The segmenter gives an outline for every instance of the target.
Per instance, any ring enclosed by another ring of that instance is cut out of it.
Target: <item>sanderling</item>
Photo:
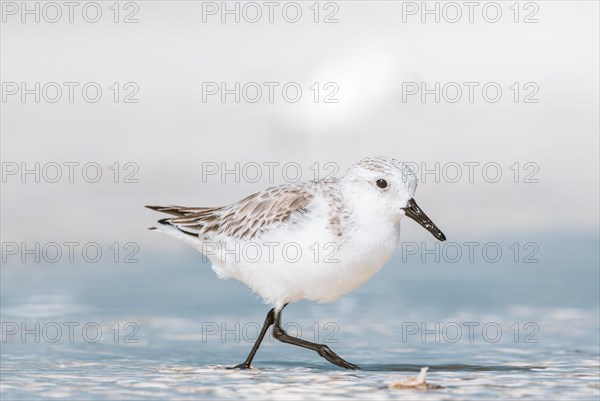
[[[269,327],[273,325],[273,336],[280,341],[316,351],[319,355],[335,365],[349,369],[359,368],[339,357],[328,346],[289,336],[281,327],[282,310],[290,303],[305,299],[324,303],[331,302],[361,285],[377,273],[394,252],[399,241],[401,216],[408,216],[429,231],[439,240],[444,241],[446,237],[418,206],[413,198],[417,184],[416,175],[404,164],[391,158],[371,157],[362,160],[351,166],[342,177],[273,187],[253,194],[238,202],[222,207],[147,206],[148,208],[176,216],[159,220],[155,229],[165,232],[195,247],[211,261],[212,268],[220,278],[234,278],[245,284],[272,306],[256,341],[246,360],[233,368],[250,368],[253,359]]]

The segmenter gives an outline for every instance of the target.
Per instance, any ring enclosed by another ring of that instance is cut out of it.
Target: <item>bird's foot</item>
[[[334,352],[327,346],[323,345],[318,352],[320,356],[324,358],[333,364],[346,369],[354,370],[358,370],[361,368],[357,365],[355,365],[346,361]]]
[[[225,368],[229,370],[238,369],[243,370],[252,368],[250,364],[251,363],[244,362],[243,363],[230,367]]]

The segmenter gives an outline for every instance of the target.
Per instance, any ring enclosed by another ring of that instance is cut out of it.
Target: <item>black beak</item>
[[[411,198],[404,209],[406,216],[407,216],[414,220],[427,230],[432,233],[434,237],[441,241],[445,241],[446,237],[424,212],[422,211],[413,198]]]

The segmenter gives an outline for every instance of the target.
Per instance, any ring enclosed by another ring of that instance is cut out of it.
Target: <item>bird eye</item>
[[[384,189],[388,187],[388,184],[386,180],[382,179],[378,179],[376,182],[377,186],[380,188]]]

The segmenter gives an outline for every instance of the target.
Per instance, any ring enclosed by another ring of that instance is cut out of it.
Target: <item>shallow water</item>
[[[523,331],[516,341],[511,322],[493,315],[464,315],[425,322],[430,331],[423,340],[420,333],[407,335],[418,321],[417,315],[401,323],[395,318],[388,322],[342,315],[339,319],[313,322],[302,320],[288,323],[287,330],[295,335],[299,326],[305,339],[323,341],[348,360],[361,366],[361,371],[345,371],[329,364],[313,352],[278,343],[267,337],[254,360],[254,369],[242,371],[225,369],[242,361],[251,346],[259,320],[211,318],[201,322],[187,318],[165,318],[132,316],[96,321],[103,331],[98,341],[95,329],[89,329],[87,340],[79,326],[74,331],[74,343],[69,342],[65,322],[57,319],[40,322],[40,343],[30,333],[23,342],[21,335],[4,335],[2,346],[2,399],[181,399],[253,399],[264,396],[275,399],[305,398],[310,399],[396,399],[401,391],[412,399],[481,399],[485,398],[516,399],[595,399],[600,393],[597,315],[591,312],[554,309],[550,310],[511,310],[507,315],[521,322],[535,322],[540,328],[526,343]],[[429,367],[427,382],[437,388],[425,390],[392,390],[387,387],[391,383],[415,376],[425,366]],[[490,329],[486,338],[480,329],[485,323],[502,327],[502,336],[496,342],[497,335]],[[466,322],[481,322],[469,340]],[[56,325],[63,327],[63,336],[54,344]],[[134,322],[139,330],[127,339],[135,330],[124,329],[127,322]],[[312,314],[311,308],[300,304],[300,314]],[[458,326],[464,330],[460,339],[452,331]],[[83,323],[85,318],[73,317],[67,321]],[[17,319],[13,316],[3,319],[4,325]],[[29,329],[35,333],[35,325],[29,324]],[[116,335],[116,321],[121,331]],[[333,335],[332,325],[339,331]],[[287,315],[298,315],[297,310]]]
[[[146,329],[136,334],[137,344],[114,343],[112,338],[93,343],[83,341],[33,344],[9,341],[3,344],[2,371],[2,399],[61,398],[84,399],[195,399],[199,397],[215,399],[253,399],[260,397],[279,399],[301,398],[318,399],[352,398],[361,399],[396,399],[402,391],[410,399],[462,399],[466,398],[541,399],[550,396],[554,399],[594,399],[600,391],[597,349],[591,341],[598,333],[597,328],[582,327],[578,337],[565,340],[554,334],[555,330],[594,320],[594,316],[578,315],[577,319],[567,318],[568,311],[550,311],[543,317],[538,344],[513,343],[513,339],[492,343],[479,339],[454,343],[436,342],[433,335],[430,343],[412,339],[404,343],[381,326],[370,327],[345,333],[339,343],[329,345],[342,355],[361,366],[361,371],[344,371],[328,364],[311,351],[297,350],[281,344],[266,342],[259,351],[251,371],[228,370],[224,368],[242,361],[251,344],[243,339],[235,339],[232,331],[228,342],[221,342],[220,336],[206,340],[196,339],[198,324],[184,320],[160,319],[137,319]],[[417,374],[422,366],[429,366],[427,382],[442,387],[432,390],[392,390],[387,387],[391,383]],[[402,329],[392,324],[393,331]]]
[[[130,267],[95,268],[7,267],[2,268],[2,326],[0,395],[2,399],[252,399],[401,399],[597,399],[600,395],[600,327],[598,313],[597,253],[584,254],[590,243],[579,241],[579,260],[566,268],[561,258],[552,254],[552,246],[547,247],[547,263],[534,266],[483,266],[423,264],[417,269],[399,268],[396,259],[365,286],[327,306],[304,302],[288,306],[283,313],[284,326],[289,334],[324,343],[348,361],[360,365],[361,371],[346,371],[329,364],[313,352],[277,342],[269,333],[253,361],[254,369],[243,371],[225,369],[244,360],[269,309],[238,282],[217,280],[207,266],[199,266],[192,251],[190,264],[166,268],[168,263],[160,259]],[[388,388],[389,384],[416,376],[422,367],[429,367],[426,390]]]

